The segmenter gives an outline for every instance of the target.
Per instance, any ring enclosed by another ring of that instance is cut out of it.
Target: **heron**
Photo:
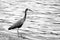
[[[17,27],[17,35],[19,38],[19,28],[21,28],[24,23],[26,19],[27,12],[28,10],[31,11],[33,10],[26,8],[24,12],[25,14],[23,18],[19,20],[10,27],[9,26],[8,30],[16,29]]]

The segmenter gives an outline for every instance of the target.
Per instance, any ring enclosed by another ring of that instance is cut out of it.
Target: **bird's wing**
[[[11,26],[18,26],[24,23],[24,20],[22,19],[18,21]]]

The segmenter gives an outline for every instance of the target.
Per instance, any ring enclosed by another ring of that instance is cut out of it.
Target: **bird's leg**
[[[20,37],[19,32],[19,28],[17,28],[17,36]],[[22,33],[21,36],[22,38]]]
[[[17,35],[19,38],[19,28],[17,28]]]

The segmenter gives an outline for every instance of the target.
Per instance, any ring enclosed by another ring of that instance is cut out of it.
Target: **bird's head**
[[[26,8],[25,12],[29,11],[33,11],[30,9]]]

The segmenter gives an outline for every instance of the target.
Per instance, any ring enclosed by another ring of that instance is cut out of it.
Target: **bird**
[[[25,14],[23,18],[19,20],[10,27],[9,26],[8,30],[16,29],[17,27],[17,35],[19,38],[19,28],[21,28],[24,23],[26,19],[28,9],[29,11],[33,11],[30,9],[26,8],[24,12]]]

